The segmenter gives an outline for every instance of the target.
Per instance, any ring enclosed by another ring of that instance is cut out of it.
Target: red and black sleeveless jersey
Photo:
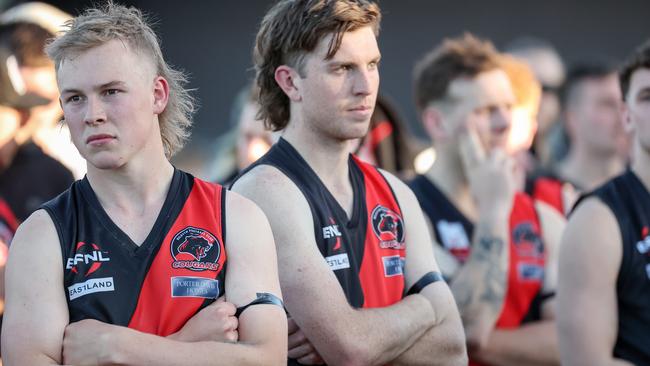
[[[535,200],[541,201],[556,209],[562,216],[565,216],[566,210],[563,197],[563,184],[560,180],[548,177],[541,177],[534,182],[532,195]]]
[[[336,276],[350,304],[355,308],[382,307],[391,305],[401,300],[404,292],[404,282],[403,269],[405,257],[405,237],[404,224],[400,208],[389,184],[376,168],[360,161],[351,155],[348,162],[350,179],[354,194],[353,212],[350,218],[308,164],[286,140],[280,139],[267,154],[246,170],[241,175],[258,165],[270,165],[277,168],[293,181],[303,194],[309,204],[313,218],[315,239],[322,256]]]
[[[601,200],[612,212],[615,216],[620,229],[622,242],[622,259],[619,270],[616,285],[618,312],[618,334],[613,353],[615,357],[626,360],[636,365],[650,365],[650,193],[636,175],[632,171],[628,171],[623,174],[611,180],[593,192],[585,195],[576,203],[576,208],[586,197],[594,196]]]
[[[4,266],[6,262],[8,255],[8,248],[18,227],[18,223],[13,213],[5,201],[0,197],[0,266]]]
[[[517,193],[509,219],[510,235],[510,258],[507,291],[502,311],[496,324],[497,328],[514,328],[527,321],[540,319],[539,299],[545,270],[545,256],[539,220],[532,199],[524,193]],[[420,175],[409,183],[420,203],[423,210],[430,220],[438,242],[462,263],[466,261],[470,253],[474,228],[474,224],[467,219],[427,177]]]
[[[87,179],[75,182],[70,189],[43,206],[52,218],[57,230],[62,251],[64,278],[64,288],[69,308],[70,322],[92,319],[162,336],[166,336],[179,330],[189,318],[224,293],[226,257],[225,244],[225,189],[218,185],[204,182],[176,169],[167,196],[159,215],[149,235],[141,245],[136,245],[111,219],[101,206]]]

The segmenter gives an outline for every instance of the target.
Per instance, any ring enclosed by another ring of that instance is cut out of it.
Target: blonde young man
[[[47,47],[48,53],[55,63],[65,123],[69,126],[73,142],[87,162],[88,175],[27,219],[14,236],[7,272],[6,307],[2,336],[3,359],[6,365],[87,364],[174,365],[282,365],[286,357],[286,319],[281,305],[272,234],[263,213],[248,200],[175,169],[167,160],[182,146],[191,122],[192,101],[183,87],[184,77],[165,63],[156,36],[136,9],[109,4],[102,9],[92,9],[71,21],[69,30]],[[225,294],[225,301],[214,301]]]
[[[570,218],[563,240],[560,262],[558,296],[558,319],[562,365],[650,365],[650,250],[650,42],[645,42],[625,63],[619,74],[623,100],[623,120],[627,130],[633,131],[633,157],[631,168],[580,199]]]
[[[416,199],[407,187],[392,175],[365,164],[349,154],[350,144],[366,134],[378,91],[380,54],[377,43],[380,14],[378,6],[372,1],[344,1],[279,1],[265,16],[256,40],[255,53],[262,116],[269,127],[282,131],[282,137],[274,147],[235,182],[233,188],[260,205],[269,218],[277,246],[281,284],[291,318],[289,325],[289,364],[376,365],[457,365],[466,364],[462,327],[451,293],[440,277],[423,217]]]
[[[446,272],[464,323],[471,364],[508,365],[546,365],[559,363],[552,297],[555,289],[556,248],[564,223],[563,218],[550,207],[535,203],[531,198],[517,190],[517,166],[507,148],[511,126],[511,108],[516,102],[508,76],[501,67],[498,54],[491,44],[469,35],[460,38],[447,40],[424,57],[416,66],[415,75],[416,100],[423,123],[432,139],[437,152],[437,159],[428,172],[415,178],[410,184],[427,216],[441,246],[438,250],[454,258]]]

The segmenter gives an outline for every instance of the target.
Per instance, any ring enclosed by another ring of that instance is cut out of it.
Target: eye
[[[104,94],[107,95],[115,95],[119,93],[119,90],[117,89],[108,89],[104,91]]]
[[[77,103],[81,101],[82,99],[80,95],[72,95],[65,99],[66,103]]]
[[[372,61],[368,66],[369,69],[372,70],[378,69],[380,65],[380,62],[378,61]]]

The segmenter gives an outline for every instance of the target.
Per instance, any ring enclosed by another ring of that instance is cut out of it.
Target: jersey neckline
[[[139,245],[132,240],[112,219],[101,205],[86,175],[80,182],[81,193],[98,220],[107,230],[121,245],[125,249],[133,255],[138,255],[138,253],[145,253],[159,244],[162,240],[162,228],[166,226],[167,221],[174,218],[170,217],[174,200],[179,193],[181,185],[181,171],[174,167],[174,171],[171,183],[164,202],[150,231],[143,242]]]

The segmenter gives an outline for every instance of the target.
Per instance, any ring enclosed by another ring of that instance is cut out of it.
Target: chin
[[[125,163],[124,159],[115,156],[111,156],[108,154],[99,154],[86,159],[89,163],[97,169],[102,170],[112,170],[121,168]]]

